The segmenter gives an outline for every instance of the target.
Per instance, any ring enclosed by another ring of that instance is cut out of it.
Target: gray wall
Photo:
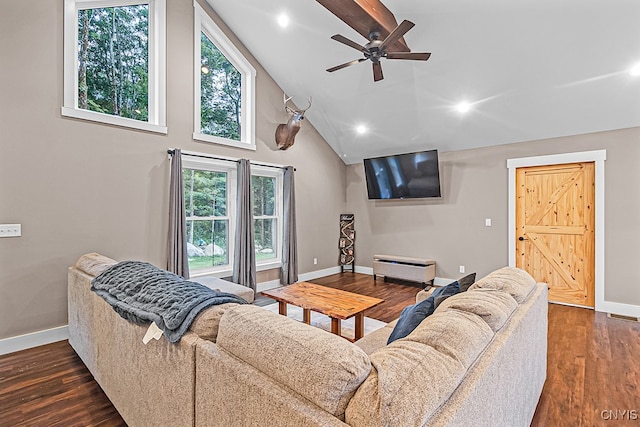
[[[242,49],[257,70],[257,148],[255,152],[193,141],[193,4],[191,0],[168,0],[168,135],[160,135],[61,117],[63,69],[62,15],[64,3],[60,0],[1,1],[0,6],[0,223],[22,223],[22,237],[0,239],[0,339],[67,324],[66,293],[66,269],[83,253],[96,251],[117,259],[145,260],[159,266],[164,266],[167,228],[169,161],[165,150],[176,147],[188,150],[293,165],[296,169],[300,273],[335,266],[339,215],[345,208],[345,165],[312,127],[305,122],[292,148],[285,152],[276,149],[273,135],[277,123],[287,120],[282,108],[282,91],[246,50]],[[278,276],[272,271],[259,275],[266,281]],[[221,25],[237,46],[237,40]],[[314,256],[319,259],[318,266],[312,263]]]
[[[637,193],[640,186],[640,127],[606,132],[497,146],[479,149],[440,153],[441,182],[443,198],[436,200],[367,201],[362,164],[347,166],[347,211],[355,213],[357,265],[371,267],[373,254],[389,254],[430,258],[437,261],[437,277],[459,278],[458,266],[464,265],[467,272],[477,271],[481,276],[508,263],[508,180],[507,159],[523,157],[604,149],[608,150],[605,166],[605,300],[640,306],[640,288],[636,266],[640,252],[637,248],[640,241],[640,198]],[[492,218],[492,227],[485,227],[485,218]]]

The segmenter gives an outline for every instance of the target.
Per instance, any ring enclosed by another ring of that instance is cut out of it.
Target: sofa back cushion
[[[81,256],[75,263],[75,267],[87,274],[96,277],[102,273],[110,267],[116,264],[116,261],[103,255],[96,253],[89,253]]]
[[[220,320],[223,314],[229,309],[240,304],[235,303],[226,303],[224,304],[214,305],[201,311],[191,324],[189,328],[190,331],[196,334],[201,338],[209,341],[216,342],[218,333]]]
[[[492,289],[503,290],[507,292],[520,304],[531,294],[536,284],[535,280],[525,271],[521,269],[513,267],[504,267],[491,273],[470,286],[468,290],[477,289]]]
[[[477,288],[467,292],[461,293],[448,298],[439,305],[437,311],[454,310],[471,313],[477,315],[486,322],[493,332],[497,332],[507,321],[518,305],[514,298],[508,292],[501,290]]]
[[[423,425],[430,416],[444,403],[457,387],[471,365],[486,347],[493,337],[493,331],[482,318],[474,314],[451,309],[435,313],[426,319],[408,336],[378,350],[370,355],[371,362],[374,368],[354,396],[346,410],[346,423],[353,426],[402,426]]]
[[[371,369],[369,358],[363,350],[339,336],[252,305],[240,305],[226,311],[220,321],[217,343],[220,348],[254,367],[273,379],[294,391],[336,417],[342,417],[349,401],[359,386],[367,377]]]

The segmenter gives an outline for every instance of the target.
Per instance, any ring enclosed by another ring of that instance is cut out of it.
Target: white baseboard
[[[437,277],[434,280],[434,286],[445,286],[455,281],[457,279],[453,279]]]
[[[363,274],[373,275],[373,270],[371,267],[355,266],[355,272]]]
[[[258,282],[256,292],[261,292],[265,290],[272,289],[280,286],[280,279],[275,279],[277,280],[273,280],[259,283]]]
[[[0,340],[0,355],[11,353],[55,342],[65,340],[69,338],[68,325],[50,329],[13,337]]]
[[[625,316],[630,317],[640,317],[640,306],[614,302],[609,301],[605,301],[600,304],[596,304],[595,310],[599,312],[603,312]]]
[[[333,267],[321,270],[314,271],[306,273],[300,274],[298,280],[301,281],[307,281],[322,277],[338,273],[340,273],[340,266],[335,266],[337,267]]]

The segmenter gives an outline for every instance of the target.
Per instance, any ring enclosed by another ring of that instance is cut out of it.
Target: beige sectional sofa
[[[252,305],[229,304],[210,309],[177,344],[170,344],[163,338],[144,346],[141,341],[146,328],[129,324],[89,290],[92,268],[82,266],[82,258],[70,271],[69,296],[70,342],[130,426],[371,426],[527,426],[531,421],[546,375],[547,311],[547,286],[535,283],[525,271],[509,268],[500,269],[477,282],[467,291],[447,299],[407,337],[386,345],[393,324],[372,333],[353,344],[339,337]]]

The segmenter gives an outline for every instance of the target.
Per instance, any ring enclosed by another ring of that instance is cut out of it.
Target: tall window
[[[241,116],[242,75],[203,32],[201,38],[201,133],[239,141],[242,127]]]
[[[212,273],[218,273],[222,276],[230,274],[233,263],[233,247],[235,232],[237,181],[236,164],[232,162],[218,161],[200,158],[195,160],[186,155],[183,159],[183,170],[187,231],[187,251],[190,272],[194,275]],[[252,165],[252,177],[251,181],[254,225],[254,238],[257,270],[280,267],[282,247],[282,225],[283,203],[282,193],[283,173],[282,169],[257,166]]]
[[[165,0],[65,0],[65,78],[63,115],[130,127],[166,133],[164,97]]]
[[[190,271],[194,271],[230,265],[229,252],[229,233],[230,225],[228,193],[229,173],[224,171],[213,171],[193,169],[185,169],[183,173],[187,229],[187,250]]]
[[[256,263],[266,260],[272,260],[279,257],[279,221],[277,185],[276,177],[272,176],[267,176],[253,175],[251,184],[252,188],[253,202],[254,236],[254,240],[256,255]]]
[[[248,61],[197,3],[194,3],[195,15],[195,93],[194,139],[251,149],[255,149],[254,122],[255,70]]]

